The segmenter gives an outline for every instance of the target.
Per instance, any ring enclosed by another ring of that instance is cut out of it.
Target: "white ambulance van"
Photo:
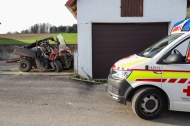
[[[143,119],[153,119],[159,116],[163,111],[166,108],[170,110],[190,112],[190,32],[186,31],[179,31],[179,28],[178,31],[166,37],[149,47],[141,53],[132,55],[124,58],[116,62],[112,67],[109,74],[108,78],[107,91],[110,96],[115,100],[124,104],[128,101],[132,101],[132,109],[136,115]]]

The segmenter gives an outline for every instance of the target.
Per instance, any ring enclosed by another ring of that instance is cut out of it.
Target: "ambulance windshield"
[[[182,35],[184,34],[182,33],[178,33],[180,34],[172,34],[164,38],[151,46],[142,52],[137,55],[141,56],[146,57],[148,58],[152,58],[153,57],[158,53],[164,48],[172,42]]]

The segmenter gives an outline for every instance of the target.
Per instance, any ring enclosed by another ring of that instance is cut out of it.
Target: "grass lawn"
[[[36,40],[40,40],[48,37],[54,37],[56,40],[56,36],[59,34],[14,34],[16,35],[9,34],[11,35],[7,34],[1,34],[0,37],[0,44],[29,44],[35,42]],[[62,35],[64,38],[66,43],[69,44],[77,44],[77,33],[63,33]]]
[[[18,40],[7,38],[1,38],[0,36],[0,44],[27,44],[23,42]]]

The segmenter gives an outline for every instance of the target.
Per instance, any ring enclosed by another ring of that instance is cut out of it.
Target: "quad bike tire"
[[[58,60],[55,60],[54,63],[55,68],[55,72],[62,72],[63,70],[63,68],[61,64]]]
[[[29,72],[32,68],[32,62],[30,60],[26,59],[21,59],[18,65],[19,65],[19,70],[23,72]]]

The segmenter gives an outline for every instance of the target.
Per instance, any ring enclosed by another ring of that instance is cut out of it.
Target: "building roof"
[[[73,15],[77,20],[77,0],[68,0],[65,5]]]

